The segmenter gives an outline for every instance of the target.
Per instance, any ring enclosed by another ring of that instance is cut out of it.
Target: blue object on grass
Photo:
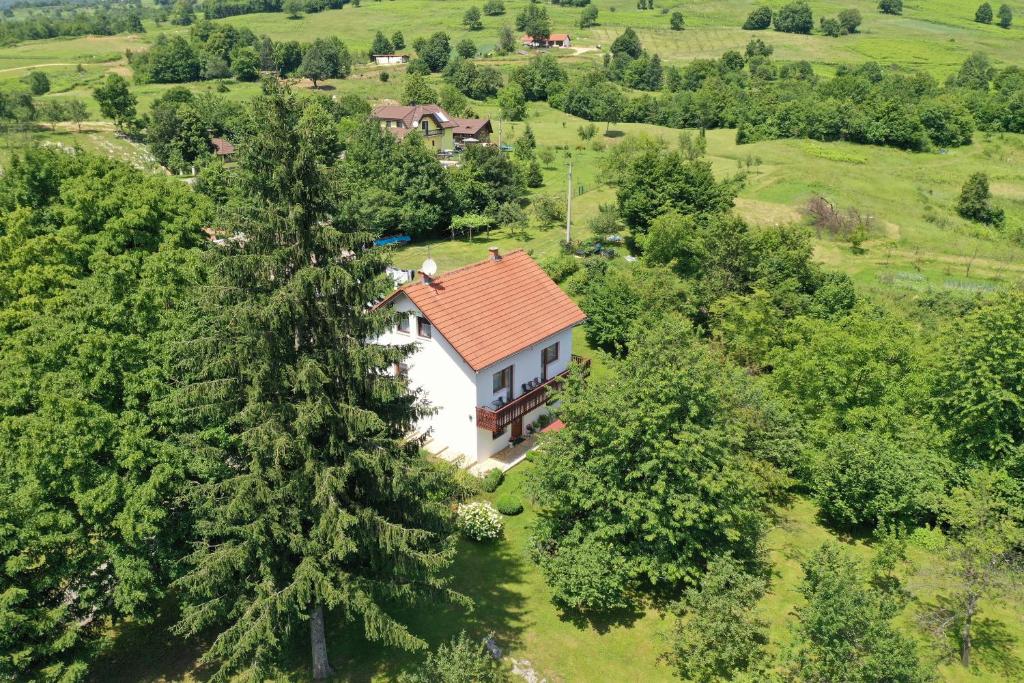
[[[377,247],[409,242],[411,241],[411,237],[407,235],[397,235],[378,239],[373,242],[373,245]]]

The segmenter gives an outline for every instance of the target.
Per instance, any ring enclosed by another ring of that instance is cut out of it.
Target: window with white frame
[[[410,321],[409,314],[405,312],[401,312],[397,327],[398,332],[404,334],[410,334]]]
[[[542,349],[542,356],[541,360],[542,368],[542,381],[547,381],[551,376],[548,369],[550,365],[559,359],[559,343],[557,342]]]
[[[432,326],[428,320],[421,316],[417,316],[417,322],[418,336],[423,338],[432,339]]]
[[[506,400],[511,400],[512,396],[513,366],[510,365],[494,374],[493,379],[493,393],[497,394],[502,392],[506,392]]]

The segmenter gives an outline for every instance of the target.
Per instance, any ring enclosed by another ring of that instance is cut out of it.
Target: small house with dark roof
[[[491,133],[493,132],[491,123],[489,119],[452,118],[456,125],[453,131],[453,137],[455,142],[463,144],[468,144],[485,143],[489,141]]]
[[[577,364],[587,368],[590,362],[571,354],[573,328],[585,321],[585,314],[525,251],[517,250],[503,256],[494,247],[488,259],[435,277],[423,272],[419,281],[403,285],[376,307],[390,307],[399,315],[396,327],[377,341],[384,344],[416,344],[416,351],[394,372],[406,376],[412,388],[422,391],[436,411],[423,419],[418,429],[428,437],[431,449],[450,460],[462,459],[464,465],[473,466],[521,440],[539,417],[549,412],[549,393]]]

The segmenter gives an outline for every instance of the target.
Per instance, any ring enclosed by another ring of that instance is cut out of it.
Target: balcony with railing
[[[495,432],[500,431],[517,419],[522,417],[549,401],[549,389],[557,387],[576,365],[581,366],[585,374],[589,373],[590,359],[573,354],[571,358],[570,366],[564,371],[528,390],[512,400],[497,408],[493,408],[486,406],[478,406],[476,410],[476,423],[478,428]]]

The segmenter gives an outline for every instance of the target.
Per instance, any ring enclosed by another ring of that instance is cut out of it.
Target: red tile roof
[[[586,315],[558,286],[525,251],[516,250],[496,260],[488,259],[436,277],[430,284],[418,283],[407,285],[388,298],[388,302],[400,293],[405,293],[434,327],[453,347],[474,371],[478,371],[570,327],[584,322]]]
[[[564,421],[557,419],[539,431],[543,433],[547,433],[559,431],[565,427]]]
[[[224,138],[215,137],[210,140],[215,149],[215,154],[224,156],[232,154],[235,152],[235,148],[233,144]]]
[[[558,34],[553,33],[548,36],[547,41],[550,42],[564,42],[570,39],[569,34],[558,33]],[[524,34],[521,39],[523,43],[529,43],[536,42],[534,38],[528,34]]]

